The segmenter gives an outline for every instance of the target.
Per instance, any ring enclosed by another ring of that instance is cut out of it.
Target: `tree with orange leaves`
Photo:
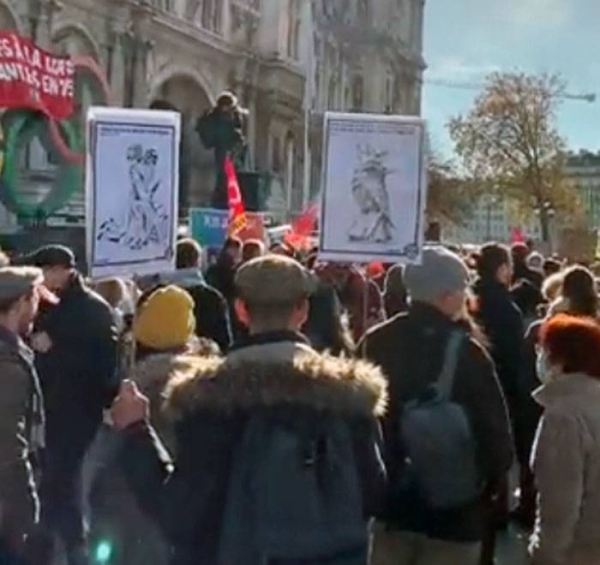
[[[483,91],[478,97],[469,113],[452,118],[448,126],[458,155],[469,174],[483,185],[491,186],[496,195],[515,200],[525,216],[539,215],[540,224],[543,240],[548,242],[550,238],[550,220],[553,214],[560,213],[562,219],[575,219],[581,211],[575,189],[564,176],[565,156],[565,143],[556,126],[556,111],[566,86],[559,76],[551,75],[529,75],[521,73],[494,73],[488,77]]]

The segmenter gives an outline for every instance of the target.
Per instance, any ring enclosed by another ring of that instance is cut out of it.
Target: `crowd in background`
[[[98,542],[109,539],[111,564],[264,564],[264,547],[272,548],[269,563],[309,564],[442,565],[494,564],[496,534],[512,520],[531,534],[530,558],[535,565],[590,565],[600,562],[600,337],[597,282],[591,269],[540,255],[522,243],[509,248],[491,242],[473,253],[429,244],[419,265],[355,265],[319,262],[316,250],[302,252],[282,243],[267,250],[262,242],[227,239],[215,264],[204,270],[202,248],[190,238],[178,241],[176,271],[142,278],[87,281],[76,269],[72,251],[53,245],[0,266],[0,563],[47,564],[61,551],[69,565],[91,564]],[[438,504],[422,485],[444,472],[442,456],[436,469],[406,465],[418,455],[408,451],[406,409],[427,396],[452,364],[449,396],[472,441],[477,493],[452,504]],[[319,471],[318,485],[298,476],[306,491],[288,492],[296,471],[292,457],[274,457],[282,438],[272,431],[282,426],[296,435],[325,438],[306,459]],[[289,509],[303,507],[313,490],[326,489],[329,513],[310,524]],[[243,483],[259,490],[268,483],[273,491],[260,516]],[[329,448],[338,456],[336,469],[319,469],[319,457],[330,460]],[[455,364],[449,363],[449,345],[459,335]],[[284,530],[296,519],[305,529],[293,536]]]

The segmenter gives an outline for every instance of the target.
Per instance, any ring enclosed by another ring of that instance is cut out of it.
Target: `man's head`
[[[523,243],[515,243],[511,248],[511,253],[514,264],[518,266],[522,266],[526,265],[527,259],[531,251],[527,244]]]
[[[265,246],[263,242],[257,239],[252,239],[244,242],[242,250],[242,263],[245,263],[256,258],[263,256],[265,253]]]
[[[217,103],[217,107],[221,112],[226,113],[231,113],[237,107],[238,103],[237,97],[232,93],[228,91],[224,91],[218,96]]]
[[[241,267],[236,274],[235,282],[237,293],[235,307],[239,320],[248,327],[251,334],[288,330],[299,331],[308,318],[308,299],[316,287],[316,280],[300,263],[288,257],[276,255],[268,255],[250,261]]]
[[[56,303],[56,297],[49,292],[44,285],[44,274],[40,269],[29,267],[2,267],[0,271],[0,323],[15,333],[23,336],[29,334],[38,311],[40,300],[45,300]]]
[[[71,249],[61,245],[49,245],[40,248],[27,257],[25,261],[28,264],[39,268],[43,270],[45,284],[50,290],[58,292],[65,288],[75,269],[76,265],[75,256]]]
[[[469,283],[469,272],[464,262],[455,254],[440,246],[428,246],[423,249],[422,261],[421,265],[408,265],[405,270],[404,277],[404,282],[413,302],[422,302],[432,305],[449,318],[455,319],[461,314],[466,300],[466,293]]]
[[[178,241],[176,249],[176,267],[178,270],[185,269],[194,269],[201,268],[202,258],[202,249],[196,241],[190,238],[186,238]]]
[[[241,239],[234,237],[228,237],[224,243],[221,252],[221,259],[225,259],[229,263],[234,265],[238,265],[241,260],[242,248],[243,245]]]

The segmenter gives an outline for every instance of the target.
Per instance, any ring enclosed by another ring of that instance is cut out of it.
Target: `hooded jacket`
[[[600,381],[583,374],[557,375],[534,393],[535,400],[545,409],[533,448],[532,463],[539,495],[536,524],[531,547],[533,565],[597,565],[600,561],[600,541],[598,536],[600,522]]]
[[[124,469],[141,505],[161,526],[173,549],[173,565],[209,565],[215,561],[234,452],[250,416],[261,411],[281,411],[282,417],[311,421],[324,415],[335,414],[347,421],[352,436],[363,493],[365,515],[375,514],[386,476],[378,453],[376,417],[384,413],[386,402],[386,384],[379,370],[369,364],[320,355],[308,346],[299,335],[287,332],[257,336],[224,358],[198,359],[171,380],[165,393],[164,415],[173,425],[177,457],[173,462],[161,446],[151,428],[145,424],[128,429],[128,445],[123,454]]]

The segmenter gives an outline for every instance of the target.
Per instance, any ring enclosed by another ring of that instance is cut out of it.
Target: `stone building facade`
[[[325,109],[418,114],[420,110],[421,83],[424,66],[422,56],[423,0],[0,0],[0,28],[14,29],[52,52],[92,56],[105,69],[115,105],[146,108],[157,101],[169,103],[183,113],[185,190],[190,205],[205,204],[214,184],[213,156],[203,149],[195,132],[196,121],[224,89],[233,90],[250,113],[248,126],[249,166],[270,181],[272,196],[268,204],[289,211],[297,210],[318,190],[320,126]],[[25,177],[31,169],[52,169],[40,147],[33,147],[23,171]],[[75,198],[71,208],[77,209],[82,197]],[[307,149],[313,157],[309,163]]]

